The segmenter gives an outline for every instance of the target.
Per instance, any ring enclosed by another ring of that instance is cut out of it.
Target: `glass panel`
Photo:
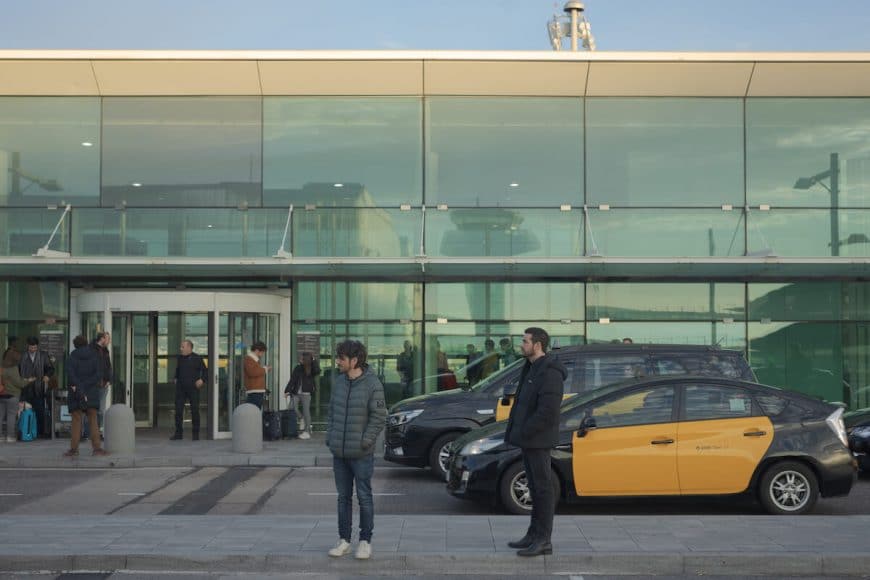
[[[634,206],[718,206],[724,203],[743,205],[743,108],[741,99],[694,98],[590,98],[586,100],[587,130],[587,185],[590,202]]]
[[[254,209],[246,211],[231,209],[164,209],[154,208],[119,211],[108,209],[88,209],[73,212],[73,254],[80,256],[112,255],[117,256],[178,256],[201,257],[266,257],[274,255],[281,243],[287,217],[273,210]]]
[[[146,314],[137,314],[133,317],[133,378],[132,403],[135,421],[140,426],[152,426],[153,422],[152,408],[153,400],[153,379],[151,335],[150,329],[151,325],[150,316]]]
[[[48,204],[98,205],[100,180],[100,99],[96,97],[1,97],[0,102],[0,206],[44,206]]]
[[[31,256],[48,242],[52,232],[63,214],[63,209],[16,209],[0,209],[0,256]],[[66,216],[50,245],[50,249],[60,251],[69,251],[69,230],[70,216]]]
[[[322,206],[379,206],[422,203],[422,104],[419,98],[396,97],[392,98],[329,98],[265,97],[264,105],[264,204],[280,206],[314,204]]]
[[[870,407],[870,324],[866,323],[847,323],[842,325],[843,355],[843,380],[845,391],[843,401],[849,405],[850,409],[857,409]]]
[[[60,282],[10,281],[0,281],[0,319],[25,320],[66,319],[68,315],[68,297],[67,284]]]
[[[745,390],[715,385],[687,385],[685,392],[685,420],[689,421],[748,417],[752,416],[752,398]]]
[[[207,366],[209,358],[208,345],[209,326],[207,313],[160,313],[157,317],[157,382],[156,386],[157,426],[164,429],[174,429],[175,421],[175,385],[173,381],[178,361],[178,354],[182,340],[191,340],[194,344],[194,352],[202,356]],[[209,388],[203,387],[200,392],[200,404],[199,409],[201,425],[200,434],[205,436]],[[189,435],[192,431],[192,420],[189,414],[189,405],[185,405],[184,431]]]
[[[830,401],[849,401],[848,384],[844,379],[843,364],[842,330],[840,323],[760,323],[750,322],[748,326],[750,349],[750,363],[758,376],[759,382],[798,391]]]
[[[582,98],[461,97],[433,97],[426,100],[426,132],[427,142],[426,203],[430,205],[444,203],[454,206],[509,206],[583,204],[583,155]]]
[[[636,344],[685,344],[718,345],[724,348],[740,350],[745,349],[745,327],[743,323],[677,322],[621,322],[602,324],[591,322],[587,324],[588,343],[619,343],[625,338],[629,338]]]
[[[740,320],[744,318],[744,284],[706,283],[591,283],[587,285],[588,291],[588,308],[587,319],[610,318],[615,321],[628,320],[710,320],[729,318]]]
[[[863,282],[842,282],[842,316],[844,320],[870,320],[870,284]]]
[[[775,255],[795,257],[832,256],[861,257],[870,256],[870,210],[849,210],[776,209],[769,211],[749,213],[749,244],[751,250],[769,248]],[[837,231],[832,234],[831,219],[836,220]]]
[[[110,342],[112,367],[114,376],[112,386],[112,404],[127,404],[127,394],[130,387],[128,380],[128,370],[130,362],[130,354],[128,342],[130,323],[130,315],[124,314],[120,315],[112,315],[112,334]],[[88,313],[83,316],[97,315],[101,317],[101,313]],[[94,334],[85,334],[92,338]],[[82,328],[87,328],[84,324]]]
[[[674,391],[673,387],[660,387],[655,389],[648,389],[637,391],[590,406],[589,413],[595,418],[597,428],[620,427],[645,424],[672,422]]]
[[[452,209],[448,211],[428,211],[426,215],[426,253],[430,256],[533,256],[556,257],[583,255],[582,240],[582,214],[578,211],[562,211],[555,209],[514,210],[502,209]]]
[[[740,256],[744,254],[743,211],[701,210],[673,210],[669,209],[627,210],[614,209],[605,211],[594,209],[590,210],[589,233],[597,244],[598,252],[605,256],[677,257]],[[595,244],[591,238],[587,238],[589,252],[594,253]]]
[[[499,320],[583,320],[584,290],[582,283],[493,283],[435,283],[426,285],[426,315],[429,320],[444,318],[451,320],[472,320],[476,319]]]
[[[388,209],[363,208],[359,209],[323,209],[294,212],[292,228],[293,254],[300,257],[332,256],[377,258],[382,257],[412,257],[419,253],[422,211],[404,211]]]
[[[870,159],[867,155],[866,144],[870,135],[870,99],[846,98],[837,99],[819,98],[763,99],[747,99],[747,158],[748,200],[750,205],[768,204],[778,206],[830,207],[833,195],[828,190],[834,190],[841,206],[870,207]],[[831,173],[837,178],[832,183]]]
[[[802,282],[787,284],[748,284],[749,318],[756,321],[765,319],[779,321],[841,320],[841,282]]]
[[[421,320],[422,285],[410,283],[396,283],[300,282],[296,284],[295,320],[366,320],[370,319],[393,320]]]
[[[261,99],[256,97],[105,97],[103,103],[102,206],[115,206],[125,204],[131,206],[236,206],[240,204],[261,205]]]

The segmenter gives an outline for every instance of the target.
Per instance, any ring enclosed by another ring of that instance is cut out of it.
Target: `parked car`
[[[385,459],[395,463],[417,467],[430,467],[439,478],[444,479],[450,444],[465,433],[495,421],[499,408],[509,409],[524,360],[520,359],[470,388],[426,394],[401,401],[390,409],[385,439]],[[721,349],[717,347],[690,345],[643,345],[607,344],[572,346],[554,349],[550,353],[560,359],[568,371],[563,390],[568,395],[580,393],[635,377],[692,373],[755,380],[754,375],[741,352]]]
[[[858,463],[859,470],[865,474],[870,473],[870,407],[853,411],[847,412],[843,416],[848,438],[849,447],[855,456]]]
[[[553,485],[561,501],[571,502],[590,496],[662,496],[754,494],[769,514],[801,514],[811,511],[818,497],[848,495],[856,470],[847,442],[842,408],[793,392],[741,380],[702,376],[646,378],[607,387],[566,400],[561,408],[559,445],[552,451]],[[497,498],[510,513],[524,513],[532,507],[519,449],[503,442],[506,423],[500,422],[470,433],[456,441],[449,459],[448,491],[460,498]]]

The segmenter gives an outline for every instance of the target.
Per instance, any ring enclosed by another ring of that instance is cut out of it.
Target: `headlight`
[[[462,448],[461,453],[463,455],[474,455],[481,454],[494,448],[500,445],[504,442],[503,439],[495,438],[487,438],[473,441],[467,444]]]
[[[405,411],[396,413],[389,415],[389,424],[392,426],[399,426],[409,422],[418,416],[423,412],[423,409],[415,409],[417,410]]]

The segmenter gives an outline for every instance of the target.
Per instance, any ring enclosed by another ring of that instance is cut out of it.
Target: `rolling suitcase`
[[[276,411],[271,411],[267,401],[264,406],[265,407],[262,413],[263,423],[263,441],[275,441],[281,439],[281,434],[282,434],[280,413]]]
[[[281,411],[281,433],[284,438],[293,438],[298,437],[298,416],[295,410],[291,409]]]

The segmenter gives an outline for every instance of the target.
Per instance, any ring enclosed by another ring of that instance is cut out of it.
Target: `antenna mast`
[[[596,50],[595,41],[591,32],[591,26],[585,15],[585,6],[581,0],[568,0],[563,9],[567,16],[554,15],[552,20],[548,22],[547,26],[552,48],[557,51],[562,50],[563,38],[570,38],[571,51],[578,51],[580,45],[587,50],[592,51]]]

